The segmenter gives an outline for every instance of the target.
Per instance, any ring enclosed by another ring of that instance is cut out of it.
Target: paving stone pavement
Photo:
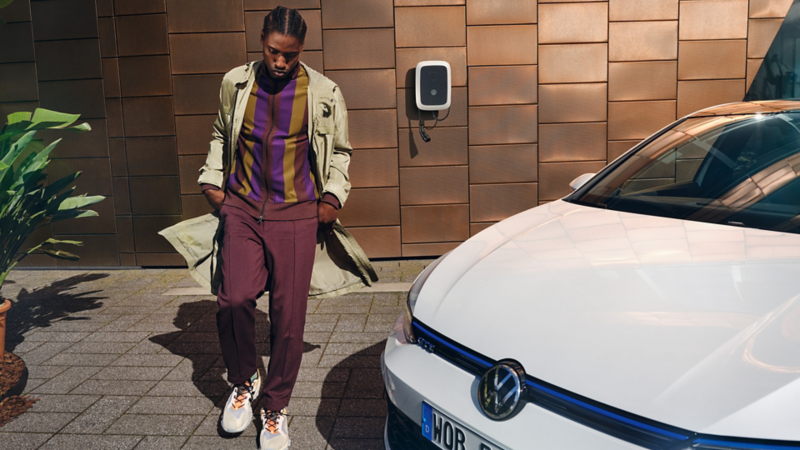
[[[7,349],[22,357],[31,373],[24,393],[39,399],[32,409],[0,428],[2,448],[29,449],[201,449],[256,448],[257,429],[252,425],[240,437],[221,436],[216,425],[229,386],[216,332],[216,301],[212,295],[163,295],[169,290],[197,286],[184,269],[147,269],[139,270],[12,270],[2,294],[15,302],[8,315]],[[405,292],[382,292],[378,290],[309,302],[303,361],[289,409],[292,449],[381,450],[386,405],[379,360],[388,331],[399,315]],[[382,283],[409,284],[432,260],[379,261],[374,264]],[[269,359],[269,331],[268,306],[265,298],[257,306],[257,348],[265,368]]]

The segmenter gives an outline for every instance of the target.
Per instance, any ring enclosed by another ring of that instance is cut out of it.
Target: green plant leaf
[[[22,122],[31,122],[32,112],[18,112],[7,115],[7,121],[8,125],[11,125]]]
[[[78,246],[83,246],[83,242],[79,241],[65,240],[61,240],[50,238],[45,241],[46,244],[66,244]]]
[[[37,131],[30,131],[24,134],[19,140],[12,145],[10,150],[3,158],[1,162],[7,165],[12,165],[16,159],[28,145]]]
[[[85,207],[94,204],[98,203],[106,198],[103,196],[77,196],[73,197],[70,197],[66,199],[59,205],[58,210],[61,211],[71,210]]]
[[[70,114],[53,111],[42,108],[37,108],[34,112],[31,120],[35,129],[50,128],[65,128],[69,126],[79,119],[80,114]]]
[[[70,219],[92,217],[96,217],[100,215],[94,211],[90,210],[70,210],[68,211],[59,211],[52,217],[51,222],[53,223],[64,220]]]
[[[81,172],[76,172],[66,176],[50,184],[45,188],[44,197],[49,198],[57,194],[67,187],[78,178],[81,174]]]
[[[49,255],[58,259],[63,259],[73,261],[79,261],[80,257],[74,254],[64,251],[60,250],[48,249],[41,249],[44,253]]]
[[[0,0],[0,8],[3,8],[9,5],[13,0]]]

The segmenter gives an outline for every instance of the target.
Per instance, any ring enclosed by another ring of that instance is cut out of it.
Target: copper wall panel
[[[475,25],[524,24],[537,23],[537,3],[529,0],[482,0],[480,1],[471,1],[467,2],[467,24]]]
[[[468,65],[506,65],[537,64],[537,25],[510,25],[506,26],[493,26],[467,27]],[[498,51],[497,42],[515,43],[503,48],[503,51]]]
[[[263,27],[263,22],[269,11],[255,11],[253,12],[246,12],[244,20],[245,26],[247,51],[252,52],[256,51],[261,52],[262,48],[260,37]],[[322,34],[321,15],[319,10],[303,10],[301,14],[307,25],[307,29],[306,40],[303,47],[305,51],[322,49]]]
[[[360,110],[348,112],[349,120],[349,132],[350,142],[353,148],[397,148],[397,140],[396,117],[397,111],[393,109],[391,110]]]
[[[163,13],[167,11],[166,8],[165,0],[114,0],[114,11],[116,15],[150,14],[151,13]]]
[[[121,97],[121,92],[119,76],[119,67],[117,58],[107,58],[102,60],[104,94],[106,98],[116,98]]]
[[[135,254],[131,253],[119,253],[120,263],[120,267],[136,267],[136,261]]]
[[[369,28],[392,27],[394,23],[393,0],[322,0],[321,7],[324,28]]]
[[[0,49],[0,63],[35,61],[33,34],[32,26],[30,22],[25,23],[7,24],[0,26],[0,42],[4,42]]]
[[[0,64],[0,98],[0,102],[15,102],[34,101],[39,100],[39,95],[37,83],[36,63],[29,62],[27,63],[22,63]]]
[[[38,76],[40,81],[102,78],[102,70],[99,43],[98,39],[82,39],[78,40],[47,41],[36,43],[37,67]]]
[[[173,105],[171,97],[152,97],[150,98],[129,98],[123,99],[123,110],[125,135],[129,137],[142,136],[170,136],[175,134]]]
[[[489,222],[502,220],[513,215],[538,205],[538,183],[521,183],[519,184],[498,184],[476,185],[470,186],[470,222]]]
[[[225,73],[234,68],[247,62],[245,46],[245,38],[244,33],[204,33],[202,34],[192,34],[170,35],[169,39],[171,52],[172,74]]]
[[[402,255],[404,258],[427,257],[432,257],[442,255],[456,248],[461,242],[454,242],[452,243],[441,243],[419,244],[402,244]]]
[[[745,79],[740,80],[691,81],[680,81],[678,84],[678,93],[677,116],[681,117],[703,108],[724,103],[737,102],[741,101],[745,94]]]
[[[186,220],[214,212],[214,208],[210,206],[204,194],[198,194],[196,195],[181,195],[182,213],[183,220]]]
[[[525,66],[474,67],[469,67],[469,105],[528,104],[537,102],[538,66]]]
[[[22,111],[32,112],[40,106],[38,101],[30,101],[26,102],[22,102],[0,103],[0,117],[5,117],[9,114]]]
[[[493,144],[530,143],[537,142],[537,105],[510,105],[508,106],[492,106],[470,107],[471,125],[469,129],[469,135],[470,145]]]
[[[424,142],[415,128],[399,129],[399,159],[401,167],[449,165],[467,165],[469,161],[468,152],[468,129],[464,127],[437,127],[426,132],[431,138],[431,142]]]
[[[747,62],[746,86],[746,90],[748,90],[752,83],[755,77],[757,72],[763,63],[763,59],[748,59]]]
[[[116,17],[118,56],[158,55],[163,54],[169,54],[169,47],[166,14],[154,14],[148,15]]]
[[[449,116],[447,111],[436,112],[428,111],[421,111],[417,108],[413,89],[397,89],[397,117],[398,121],[397,124],[400,128],[411,127],[418,127],[420,114],[426,122],[426,127],[431,127],[434,123],[434,118],[440,117],[437,127],[468,126],[468,121],[467,88],[464,87],[452,88],[451,101]]]
[[[400,205],[416,205],[462,203],[469,203],[468,187],[469,183],[469,171],[467,166],[442,166],[440,167],[413,167],[400,169]]]
[[[539,160],[543,162],[564,161],[590,161],[605,160],[606,156],[607,134],[607,123],[550,124],[542,124],[539,128]]]
[[[542,200],[553,200],[558,199],[570,193],[569,183],[577,177],[585,173],[596,173],[603,168],[606,164],[605,162],[565,162],[563,163],[544,163],[540,164],[539,198]]]
[[[656,62],[625,62],[609,64],[609,101],[640,100],[650,100],[673,99],[677,98],[677,73],[678,65],[676,61],[658,61]]]
[[[470,226],[470,236],[473,236],[490,227],[496,223],[497,222],[485,222],[481,223],[471,223]]]
[[[104,93],[102,79],[91,80],[50,81],[39,83],[39,95],[42,108],[77,114],[81,114],[81,119],[98,118],[106,118]]]
[[[326,70],[342,69],[395,68],[394,48],[394,33],[392,29],[388,29],[331,30],[324,31],[323,38],[325,43],[324,64]],[[368,41],[369,45],[362,45]],[[354,51],[357,47],[359,51]]]
[[[679,80],[703,79],[745,78],[746,73],[746,54],[747,40],[726,40],[724,41],[682,41],[679,46]]]
[[[764,58],[775,38],[779,29],[783,22],[783,19],[754,19],[749,21],[749,38],[747,41],[747,58]]]
[[[398,258],[402,256],[401,247],[401,236],[399,226],[392,227],[352,227],[347,230],[356,240],[370,259],[379,258]]]
[[[608,136],[610,140],[620,140],[643,139],[676,120],[676,101],[668,101],[628,102],[609,102]]]
[[[101,55],[104,58],[117,56],[117,47],[115,21],[113,17],[107,17],[98,19]]]
[[[464,7],[433,7],[401,8],[395,9],[395,38],[397,47],[437,47],[460,46],[466,45],[466,20]],[[334,0],[338,3],[342,0]]]
[[[304,51],[301,55],[300,60],[308,66],[317,71],[324,74],[324,56],[322,51]],[[259,55],[255,60],[263,59],[262,55]]]
[[[339,218],[342,224],[347,227],[358,226],[400,225],[399,188],[371,188],[367,189],[352,189],[346,203],[339,213]]]
[[[608,3],[573,3],[539,4],[539,40],[540,44],[564,43],[604,42],[608,40]]]
[[[588,122],[604,122],[607,118],[607,84],[603,83],[589,84],[543,85],[539,87],[539,123]]]
[[[127,159],[125,145],[125,139],[117,138],[108,139],[109,154],[112,172],[112,176],[117,177],[128,176],[127,165]],[[116,195],[116,188],[115,190],[115,197]]]
[[[243,0],[167,0],[169,33],[204,32],[244,31],[243,6]]]
[[[16,0],[4,8],[0,16],[8,23],[21,22],[30,22],[31,20],[30,0]]]
[[[114,0],[97,0],[96,3],[98,17],[108,17],[114,15]]]
[[[94,38],[98,37],[97,17],[94,0],[74,0],[70,1],[56,0],[33,1],[30,6],[33,24],[34,36],[37,41],[48,40]]]
[[[520,145],[476,146],[470,147],[469,154],[470,159],[469,172],[469,180],[470,184],[491,183],[503,183],[532,182],[537,181],[537,144],[532,144]]]
[[[177,154],[176,141],[174,137],[146,137],[142,138],[130,138],[126,139],[126,150],[129,176],[169,176],[178,174],[178,159]]]
[[[119,58],[119,67],[120,87],[122,96],[128,97],[172,95],[172,87],[170,69],[170,56],[148,56],[146,57],[133,57]]]
[[[794,0],[750,0],[749,18],[784,18],[786,15]]]
[[[346,102],[348,110],[367,109],[396,108],[395,75],[395,69],[375,70],[328,71],[326,75],[339,85]]]
[[[463,241],[469,238],[469,205],[459,205],[415,206],[405,206],[401,208],[402,226],[401,225],[402,239],[403,244],[412,243],[447,242]]]
[[[605,82],[608,78],[608,44],[600,44],[539,45],[539,83],[568,83],[591,82]]]
[[[675,60],[678,55],[678,21],[664,21],[662,22],[621,22],[609,24],[609,61],[615,61]]]
[[[124,127],[122,115],[122,100],[118,98],[113,99],[106,99],[106,112],[108,123],[108,129],[109,137],[124,137]]]
[[[198,184],[199,170],[205,163],[206,159],[206,155],[192,155],[188,156],[182,156],[178,157],[180,184],[180,188],[181,194],[201,194],[202,192],[200,185]]]
[[[210,114],[217,114],[219,106],[219,92],[223,77],[222,73],[212,75],[181,75],[173,77],[174,98],[175,106],[175,114],[179,115]]]
[[[183,219],[180,215],[173,215],[169,216],[135,216],[132,218],[133,226],[133,232],[135,244],[135,250],[138,252],[172,252],[175,250],[168,241],[158,234],[159,231],[176,224]]]
[[[117,224],[117,238],[120,252],[133,252],[135,247],[134,246],[132,219],[130,216],[119,216],[116,218]]]
[[[80,118],[77,123],[87,123],[91,128],[91,132],[78,133],[62,130],[45,130],[38,133],[37,137],[44,140],[47,145],[59,138],[63,139],[51,153],[51,158],[75,158],[96,157],[105,158],[109,157],[109,143],[108,139],[106,119],[84,119]]]
[[[165,176],[149,177],[133,177],[129,178],[130,193],[131,199],[131,208],[133,215],[158,215],[181,214],[180,194],[179,181],[178,176]]]
[[[88,234],[86,235],[72,235],[66,236],[56,235],[55,239],[62,239],[77,240],[83,243],[82,247],[76,248],[70,245],[58,245],[57,248],[61,250],[72,252],[80,256],[80,261],[57,260],[57,267],[108,267],[119,266],[119,251],[117,243],[117,236],[114,234],[106,234],[94,235]]]
[[[680,40],[721,39],[746,39],[748,31],[748,0],[716,0],[714,1],[681,1],[680,10]]]
[[[451,67],[451,81],[453,86],[467,86],[467,53],[466,48],[460,47],[450,47],[448,48],[410,48],[396,49],[397,62],[396,79],[398,88],[413,88],[414,84],[415,70],[416,66],[420,61],[433,60],[440,60],[447,61]],[[331,68],[326,66],[326,70]]]
[[[33,231],[31,235],[24,241],[21,248],[26,250],[41,243],[45,240],[53,237],[52,226],[46,225],[37,230]],[[56,259],[46,255],[33,254],[20,261],[17,267],[56,267]],[[13,279],[13,273],[10,278]]]
[[[320,0],[244,0],[244,4],[245,10],[271,10],[278,6],[283,6],[289,8],[301,9],[320,8]]]
[[[677,20],[679,11],[679,0],[609,0],[609,20],[614,21],[635,21],[658,20]]]
[[[202,155],[206,155],[209,150],[209,144],[212,138],[213,126],[217,116],[215,115],[199,115],[195,116],[175,116],[178,155],[189,155],[193,154]]]
[[[608,144],[608,155],[607,160],[609,163],[611,162],[639,143],[641,140],[627,140],[625,141],[610,141]]]
[[[446,5],[464,5],[466,0],[395,0],[394,2],[396,7],[405,6],[423,6]]]
[[[85,194],[92,195],[113,196],[113,190],[110,163],[108,158],[76,158],[74,159],[52,159],[47,172],[48,182],[51,183],[76,172],[82,172],[83,176],[80,176],[74,183],[76,195]]]
[[[350,165],[348,170],[353,188],[372,187],[395,187],[399,186],[398,172],[398,153],[397,149],[371,149],[369,150],[355,150],[352,155]]]
[[[186,260],[178,253],[135,253],[136,265],[143,268],[152,267],[186,267]]]

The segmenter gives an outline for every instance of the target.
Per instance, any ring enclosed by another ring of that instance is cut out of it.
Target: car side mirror
[[[597,174],[593,173],[587,173],[581,175],[573,180],[569,185],[569,186],[573,192],[581,187],[589,180]]]

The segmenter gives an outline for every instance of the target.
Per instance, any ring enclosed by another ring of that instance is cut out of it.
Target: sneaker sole
[[[261,378],[260,374],[257,368],[257,373],[259,373],[257,380],[254,386],[254,395],[250,401],[251,407],[250,419],[246,421],[244,427],[238,430],[229,430],[225,428],[222,424],[222,413],[220,416],[218,423],[220,429],[229,434],[240,434],[244,432],[249,426],[253,420],[252,405],[259,396],[261,391]]]

